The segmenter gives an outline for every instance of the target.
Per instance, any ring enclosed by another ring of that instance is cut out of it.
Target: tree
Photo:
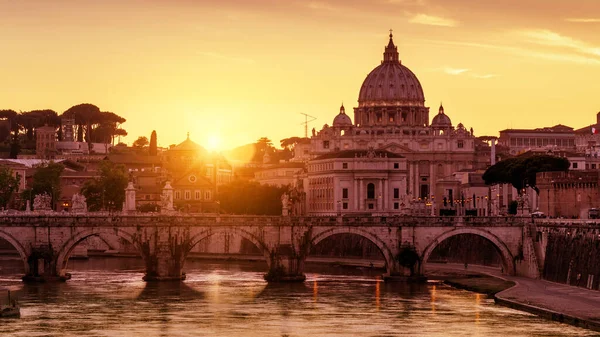
[[[86,103],[73,106],[63,113],[61,117],[73,118],[75,121],[77,132],[77,141],[81,142],[85,141],[89,143],[95,142],[104,143],[110,143],[114,141],[115,136],[123,135],[119,125],[123,123],[127,120],[112,112],[102,111],[96,106],[92,104]]]
[[[52,207],[54,210],[54,205],[61,195],[61,189],[60,178],[64,168],[63,164],[51,162],[37,168],[34,174],[31,189],[31,199],[37,195],[45,193],[51,196],[52,200]]]
[[[288,187],[277,187],[265,185],[261,185],[257,182],[235,181],[231,183],[220,187],[217,198],[220,203],[221,210],[227,213],[238,214],[269,215],[281,215],[282,207],[281,196],[288,191]]]
[[[155,130],[153,130],[151,134],[150,141],[149,150],[149,154],[152,156],[156,156],[157,154],[157,134]]]
[[[132,146],[137,148],[141,148],[146,147],[149,143],[148,139],[144,136],[140,136],[137,140],[133,142]]]
[[[410,276],[415,276],[415,266],[417,266],[420,261],[419,255],[418,254],[413,246],[403,246],[398,254],[396,258],[401,266],[409,268],[410,272]]]
[[[4,167],[0,167],[0,207],[5,208],[10,201],[14,193],[18,189],[19,183],[19,176],[13,176],[13,172],[8,168]]]
[[[100,174],[99,178],[86,182],[80,191],[85,197],[90,211],[108,210],[113,211],[121,210],[125,197],[125,189],[128,183],[128,175],[126,169],[123,165],[118,165],[109,161],[103,161],[99,167]]]
[[[274,152],[275,148],[274,148],[271,140],[266,137],[260,137],[262,138],[258,139],[254,146],[255,151],[252,160],[255,161],[262,162],[263,158],[266,152],[267,153],[271,154]]]
[[[484,182],[488,185],[492,185],[504,183],[510,184],[517,189],[520,195],[524,187],[532,187],[539,195],[539,191],[536,185],[536,175],[538,172],[559,171],[567,171],[570,166],[568,159],[564,158],[547,155],[535,155],[527,157],[516,157],[503,160],[488,168],[483,175]]]

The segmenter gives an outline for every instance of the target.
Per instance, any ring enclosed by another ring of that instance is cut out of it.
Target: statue
[[[169,181],[167,181],[163,189],[161,196],[161,202],[160,204],[161,208],[161,212],[165,212],[172,211],[174,210],[173,203],[173,187],[171,186]]]
[[[312,136],[316,136],[316,131],[314,127],[312,130]]]
[[[85,196],[82,195],[78,193],[75,193],[72,198],[72,202],[71,211],[75,213],[87,213],[87,204]]]
[[[35,211],[52,211],[51,206],[52,200],[51,196],[46,193],[35,195],[33,205]]]
[[[289,196],[287,193],[285,193],[281,196],[282,208],[282,215],[284,216],[288,216],[289,214],[289,207],[290,203]]]
[[[133,182],[130,181],[127,186],[125,190],[125,204],[123,210],[125,212],[132,212],[136,211],[136,190],[134,186],[133,187]]]

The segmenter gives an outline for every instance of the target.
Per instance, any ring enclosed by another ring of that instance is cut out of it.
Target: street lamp
[[[337,216],[341,216],[341,202],[339,199],[337,202]]]

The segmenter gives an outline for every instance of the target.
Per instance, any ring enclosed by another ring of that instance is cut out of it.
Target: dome
[[[439,112],[433,119],[431,125],[433,127],[451,127],[452,125],[451,119],[444,113],[444,109],[442,105],[440,105]]]
[[[345,109],[343,105],[342,105],[340,109],[340,113],[334,118],[333,123],[333,127],[348,127],[353,125],[353,124],[349,116],[345,114]]]
[[[397,50],[393,42],[391,33],[389,34],[390,39],[384,53],[384,58],[381,64],[374,69],[368,74],[361,87],[358,100],[360,106],[390,105],[395,106],[402,106],[406,105],[417,106],[424,106],[424,95],[423,90],[419,81],[415,74],[408,68],[401,64]]]

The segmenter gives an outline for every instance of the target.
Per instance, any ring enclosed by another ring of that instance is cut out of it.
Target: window
[[[189,191],[185,191],[185,195],[184,196],[185,200],[190,200],[191,198],[191,192]]]
[[[325,149],[329,149],[330,145],[329,141],[323,141],[323,148]]]
[[[342,166],[343,169],[348,169],[348,163],[343,163]]]
[[[596,164],[591,164],[591,169],[596,169]]]
[[[377,122],[382,122],[382,115],[381,113],[378,113],[376,114]]]
[[[572,166],[573,169],[577,169],[578,167],[578,163],[573,163]]]
[[[175,191],[175,199],[181,199],[181,195],[180,191],[176,190],[178,191]]]
[[[370,199],[374,199],[375,197],[375,185],[373,183],[369,183],[367,186],[367,198]]]
[[[399,169],[399,163],[394,163],[394,167],[393,165],[394,169]]]
[[[342,191],[342,197],[343,199],[347,199],[348,197],[348,188],[343,188]]]
[[[345,202],[343,204],[343,209],[348,209],[348,204],[349,203]]]
[[[205,200],[209,200],[211,199],[211,195],[210,191],[205,191]]]
[[[393,208],[397,210],[398,208],[399,210],[399,203],[397,202],[395,202],[393,206]]]
[[[464,142],[462,141],[458,141],[457,143],[457,147],[459,148],[463,148],[464,146]]]
[[[392,122],[392,124],[395,120],[394,116],[392,115],[390,116],[389,117],[389,122]]]
[[[197,200],[201,199],[201,192],[198,190],[196,190],[195,193],[195,199]]]
[[[374,209],[374,204],[370,203],[368,205],[368,209],[372,209],[370,210]]]
[[[399,197],[399,188],[394,188],[393,191],[393,197],[394,199],[398,199]]]

